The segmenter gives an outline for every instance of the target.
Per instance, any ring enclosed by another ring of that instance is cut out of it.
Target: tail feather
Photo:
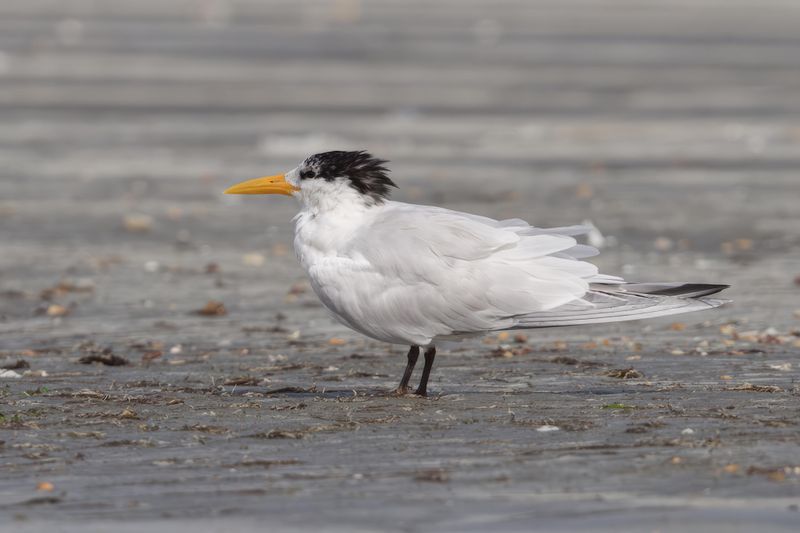
[[[618,291],[637,293],[653,295],[674,296],[679,296],[687,298],[693,298],[715,294],[730,287],[725,284],[707,284],[676,282],[670,283],[628,283],[616,284],[613,290]]]
[[[637,320],[704,310],[721,306],[730,301],[704,297],[722,291],[728,285],[710,285],[681,283],[667,284],[648,284],[595,285],[580,302],[571,303],[552,310],[516,316],[517,323],[515,329],[565,326]],[[639,290],[633,292],[634,287]]]

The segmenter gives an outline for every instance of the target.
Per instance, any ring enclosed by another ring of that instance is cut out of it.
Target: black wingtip
[[[647,294],[669,296],[700,297],[715,294],[724,290],[730,287],[730,285],[724,284],[709,284],[688,283],[674,287],[671,287],[651,292]]]

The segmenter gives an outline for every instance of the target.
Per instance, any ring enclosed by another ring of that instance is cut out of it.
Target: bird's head
[[[357,200],[367,205],[379,204],[389,197],[390,187],[397,187],[387,175],[389,171],[384,165],[387,161],[375,158],[365,151],[332,151],[313,155],[307,158],[296,168],[286,173],[249,180],[238,184],[226,190],[225,194],[279,194],[298,197],[306,205],[317,205],[321,203],[351,202]]]

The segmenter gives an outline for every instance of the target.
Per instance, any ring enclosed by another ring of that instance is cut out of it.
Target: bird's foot
[[[411,394],[410,388],[406,386],[398,386],[397,388],[390,392],[391,397],[392,396],[406,396]]]
[[[414,395],[422,397],[426,397],[428,396],[427,391],[427,389],[418,388],[414,393]]]

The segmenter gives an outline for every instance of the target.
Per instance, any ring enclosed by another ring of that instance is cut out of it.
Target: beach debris
[[[632,368],[617,369],[613,369],[606,372],[605,371],[605,375],[609,377],[621,379],[639,379],[645,376],[640,372],[631,367]]]
[[[663,236],[655,239],[653,243],[654,248],[658,251],[662,252],[666,252],[672,249],[674,245],[674,243],[672,239]]]
[[[258,434],[253,436],[261,438],[272,439],[302,439],[306,436],[303,432],[297,432],[277,429],[266,432]]]
[[[758,475],[763,476],[772,481],[778,482],[782,482],[786,480],[787,475],[800,476],[800,466],[786,466],[773,468],[769,467],[750,466],[746,471],[747,475]]]
[[[493,357],[511,358],[517,356],[529,354],[533,351],[530,347],[522,345],[520,346],[514,346],[507,344],[501,344],[492,350],[489,354]]]
[[[276,243],[271,247],[270,251],[274,256],[279,257],[287,256],[290,252],[290,248],[286,244],[282,243]]]
[[[738,473],[741,469],[740,465],[733,463],[725,465],[722,469],[722,471],[728,474],[734,474]]]
[[[56,317],[60,317],[65,316],[70,313],[70,308],[57,304],[52,304],[47,307],[45,312],[47,316]]]
[[[113,354],[110,348],[105,348],[100,351],[87,355],[78,359],[78,362],[82,364],[90,364],[97,363],[109,366],[124,366],[129,364],[129,361],[123,357]]]
[[[184,431],[191,431],[215,435],[219,435],[229,433],[230,431],[229,429],[221,426],[217,426],[202,424],[194,424],[190,425],[186,424],[181,429]]]
[[[770,364],[768,365],[771,369],[780,371],[784,372],[791,371],[792,369],[792,364],[790,363],[783,363],[779,364]]]
[[[771,385],[756,385],[749,383],[744,383],[744,384],[734,387],[723,389],[730,391],[740,391],[757,392],[774,393],[781,392],[784,390],[780,387]]]
[[[0,365],[0,369],[9,370],[30,369],[30,365],[26,360],[20,359],[12,363],[7,363],[1,366]]]
[[[209,300],[204,307],[195,311],[195,314],[203,316],[207,316],[214,317],[227,315],[227,310],[222,302],[214,300]]]
[[[585,366],[589,367],[600,366],[602,364],[594,361],[587,361],[568,356],[556,356],[549,361],[556,364],[570,365],[568,366],[577,365]]]
[[[586,182],[582,182],[576,187],[575,192],[575,196],[580,199],[590,199],[594,194],[593,188],[591,184]]]
[[[606,404],[600,408],[611,410],[623,410],[636,409],[637,407],[632,405],[624,404],[620,402],[616,402],[612,403]]]
[[[149,350],[144,353],[141,358],[142,363],[147,364],[156,359],[162,357],[163,353],[161,350]]]
[[[288,295],[298,295],[306,293],[309,287],[308,282],[297,282],[292,284],[287,292]]]
[[[261,381],[261,379],[256,377],[250,376],[242,376],[238,377],[231,378],[222,383],[225,386],[253,386],[258,385]]]
[[[242,258],[242,262],[245,266],[254,267],[260,267],[265,263],[266,259],[264,255],[260,253],[256,252],[251,252],[243,255]]]
[[[430,469],[418,471],[413,478],[417,481],[422,482],[444,483],[449,481],[449,475],[445,470],[440,468]]]
[[[727,255],[731,255],[737,253],[748,252],[752,250],[754,243],[752,239],[746,238],[738,238],[734,240],[722,242],[720,246],[721,251]]]
[[[117,415],[117,418],[124,419],[138,419],[140,418],[136,412],[129,408],[125,408],[124,410]]]
[[[146,215],[147,214],[134,213],[128,214],[123,217],[123,226],[126,231],[133,233],[145,233],[152,230],[154,221],[152,216]]]
[[[90,278],[80,278],[76,280],[62,280],[57,284],[55,286],[46,288],[39,292],[40,299],[49,301],[69,293],[86,293],[93,292],[95,288],[93,280]]]

